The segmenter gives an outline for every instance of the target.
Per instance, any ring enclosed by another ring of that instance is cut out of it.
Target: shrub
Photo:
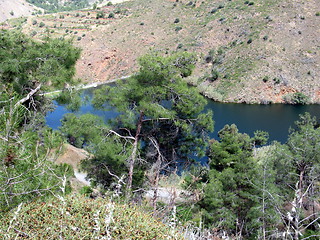
[[[178,32],[183,28],[181,26],[177,26],[175,29],[176,32]]]
[[[269,77],[268,76],[264,76],[262,80],[263,80],[264,84],[265,83],[269,80]]]
[[[206,63],[210,63],[213,59],[214,58],[210,55],[205,56],[205,59],[204,59]]]
[[[105,14],[103,11],[99,11],[98,13],[97,11],[96,18],[96,19],[103,18],[104,18]]]
[[[75,17],[79,17],[80,15],[81,14],[77,13],[76,12]]]
[[[32,31],[30,34],[31,37],[35,36],[37,33],[36,31]]]
[[[82,39],[80,36],[76,39],[79,41]]]
[[[247,44],[251,44],[253,40],[251,39],[253,38],[249,38],[247,42]]]
[[[179,23],[180,21],[179,17],[178,19],[177,17],[174,21],[174,23]]]
[[[268,40],[268,36],[266,34],[263,38],[264,41],[267,41]]]
[[[273,78],[274,83],[276,84],[280,84],[281,80],[280,79],[275,77],[276,78]]]
[[[181,49],[183,46],[182,42],[181,44],[180,42],[177,47],[177,49]]]
[[[320,16],[320,12],[316,12],[315,16]]]
[[[12,11],[10,11],[10,15],[13,16],[14,14],[14,12]]]
[[[112,11],[110,14],[109,12],[108,18],[114,18],[115,15]]]
[[[216,70],[214,68],[211,72],[211,79],[209,80],[213,81],[217,80],[219,77],[219,72]]]
[[[211,10],[211,12],[212,14],[217,12],[217,9],[215,8]]]
[[[164,240],[171,239],[175,239],[179,240],[184,238],[179,233],[153,218],[150,213],[146,213],[136,207],[129,207],[128,205],[115,203],[103,198],[91,199],[78,195],[70,195],[63,198],[63,201],[56,199],[44,201],[39,201],[24,205],[6,214],[0,221],[0,235],[5,236],[5,239],[16,239],[18,230],[24,238],[26,235],[28,239],[139,239],[143,240],[152,239]]]
[[[254,2],[249,2],[248,6],[249,5],[250,6],[254,5]]]
[[[112,6],[113,5],[112,2],[108,2],[107,5],[108,6]]]
[[[219,4],[218,9],[220,9],[224,8],[224,5],[220,5]]]
[[[42,21],[39,25],[40,28],[45,26],[45,25]]]
[[[32,23],[32,25],[36,25],[37,24],[37,20],[33,20]]]
[[[288,94],[283,97],[283,99],[286,104],[303,105],[308,103],[309,102],[309,98],[307,96],[300,92],[298,92],[294,93]]]

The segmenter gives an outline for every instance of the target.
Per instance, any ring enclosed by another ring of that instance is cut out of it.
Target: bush
[[[10,11],[10,15],[13,16],[14,14],[14,12],[12,11]]]
[[[303,105],[308,103],[309,102],[309,98],[307,96],[300,92],[298,92],[294,93],[288,94],[283,97],[283,99],[286,104]]]
[[[273,78],[274,83],[276,84],[280,84],[281,82],[282,81],[278,78],[277,77]]]
[[[210,80],[213,81],[217,80],[219,77],[219,72],[217,70],[213,69],[211,72],[211,75]]]
[[[249,38],[247,42],[247,44],[251,44],[253,40],[251,39],[253,38]]]
[[[99,11],[98,13],[97,11],[96,19],[103,18],[104,18],[105,14],[103,11]]]
[[[78,195],[71,195],[64,197],[64,202],[57,199],[45,202],[40,201],[25,205],[3,216],[0,222],[0,235],[7,237],[4,239],[17,239],[17,229],[22,236],[28,236],[28,239],[102,239],[109,235],[109,239],[143,239],[141,240],[154,239],[162,240],[171,239],[183,239],[182,236],[162,223],[153,218],[150,214],[144,212],[136,207],[130,207],[124,204],[118,204],[102,198],[95,199],[91,199]],[[12,218],[16,220],[11,222]]]
[[[79,41],[83,38],[79,36],[77,39]]]
[[[31,37],[35,36],[37,33],[36,31],[32,31],[30,34]]]
[[[174,21],[174,23],[179,23],[180,21],[179,17],[178,19],[177,17]]]
[[[44,27],[45,25],[42,21],[39,25],[40,28]]]
[[[269,79],[269,77],[268,76],[264,76],[264,78],[262,79],[265,84]]]
[[[268,36],[266,34],[263,38],[264,41],[267,41],[268,40]]]
[[[320,16],[320,12],[318,12],[314,15],[316,16]]]
[[[183,29],[182,28],[181,26],[177,26],[175,29],[176,32],[178,32]]]
[[[115,15],[112,11],[110,14],[109,12],[108,18],[114,18],[115,16]]]
[[[32,23],[32,25],[36,25],[37,24],[37,20],[33,20]]]
[[[217,12],[217,9],[215,8],[213,9],[212,9],[210,13],[212,13],[212,14]]]

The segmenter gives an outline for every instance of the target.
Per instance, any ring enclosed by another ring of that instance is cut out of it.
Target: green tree
[[[88,173],[87,176],[91,181],[94,186],[99,186],[105,189],[109,188],[114,183],[118,181],[117,176],[124,176],[126,172],[126,166],[125,161],[128,157],[128,150],[126,146],[126,141],[131,141],[119,137],[112,132],[111,128],[104,124],[101,118],[97,116],[89,114],[78,116],[74,114],[66,114],[62,120],[62,125],[60,129],[65,137],[67,138],[69,143],[80,148],[84,148],[92,154],[92,156],[81,163],[83,169]],[[134,180],[135,185],[142,179],[142,175],[140,173]]]
[[[286,220],[290,229],[288,239],[300,239],[302,235],[308,231],[315,231],[315,238],[320,236],[319,222],[320,218],[318,206],[319,198],[320,162],[320,129],[315,118],[311,117],[309,113],[306,113],[300,116],[300,120],[295,123],[296,126],[290,130],[290,134],[287,143],[283,145],[277,145],[274,153],[276,164],[275,168],[277,172],[276,182],[282,190],[282,194],[289,206],[289,209],[284,209],[282,214],[287,216]]]
[[[23,201],[28,201],[36,197],[46,196],[51,193],[55,194],[66,193],[68,186],[67,180],[70,175],[70,168],[66,166],[57,166],[52,163],[57,155],[55,150],[60,149],[63,142],[61,136],[45,127],[44,115],[48,109],[47,100],[39,94],[42,90],[51,89],[55,87],[62,87],[66,84],[72,82],[75,61],[79,56],[79,50],[71,46],[69,42],[47,39],[43,42],[36,42],[20,33],[8,31],[0,31],[0,149],[0,208],[4,210],[10,209]]]
[[[205,210],[204,220],[208,224],[212,224],[219,227],[218,231],[221,230],[226,231],[228,234],[237,236],[239,238],[253,236],[256,234],[256,228],[254,220],[258,215],[256,208],[257,204],[257,200],[255,196],[258,193],[250,182],[255,178],[257,170],[257,164],[253,157],[253,140],[246,134],[239,133],[236,125],[226,125],[219,133],[220,141],[213,140],[210,145],[208,153],[210,170],[209,173],[209,181],[204,190],[204,198],[200,204]]]
[[[127,161],[128,173],[127,189],[130,190],[132,186],[132,181],[134,174],[134,167],[137,163],[139,156],[146,160],[149,165],[154,163],[161,159],[161,166],[165,165],[167,170],[177,167],[177,162],[183,160],[183,164],[194,161],[192,155],[200,155],[204,153],[207,140],[207,132],[213,130],[212,112],[201,113],[207,101],[195,89],[188,86],[182,78],[190,75],[194,67],[195,59],[194,55],[184,52],[165,57],[155,54],[149,54],[139,59],[140,69],[138,73],[132,77],[120,82],[114,87],[106,87],[95,92],[94,99],[95,106],[102,108],[110,106],[115,108],[122,114],[111,122],[113,132],[121,138],[128,139],[132,142],[131,153]]]

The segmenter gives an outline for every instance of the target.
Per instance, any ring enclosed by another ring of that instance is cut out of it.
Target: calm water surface
[[[299,114],[303,114],[305,112],[310,112],[311,115],[316,116],[318,121],[320,118],[320,105],[297,106],[277,104],[271,105],[256,105],[234,104],[219,103],[209,100],[206,109],[212,109],[214,113],[213,118],[215,122],[214,132],[209,135],[213,138],[217,138],[217,132],[227,124],[236,124],[240,132],[247,133],[251,136],[253,136],[254,131],[259,130],[267,131],[270,136],[270,142],[275,140],[283,143],[286,142],[290,126],[293,126],[294,122],[299,119]],[[60,121],[64,114],[71,112],[63,105],[57,105],[56,109],[52,112],[47,114],[46,119],[47,125],[57,130],[61,125]],[[103,117],[106,121],[115,117],[119,114],[114,111],[103,111],[94,109],[89,101],[84,103],[76,114],[91,113]],[[92,89],[83,90],[83,98],[87,97],[90,99],[92,96]]]

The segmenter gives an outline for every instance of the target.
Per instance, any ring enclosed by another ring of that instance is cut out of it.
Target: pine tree
[[[132,146],[130,156],[128,159],[128,174],[127,189],[130,190],[132,186],[132,180],[135,173],[134,167],[138,162],[138,158],[143,158],[149,166],[156,162],[161,154],[162,164],[162,168],[169,170],[177,167],[178,160],[183,164],[194,161],[193,155],[200,155],[204,153],[207,140],[207,132],[213,130],[212,112],[201,113],[207,101],[195,89],[187,85],[183,78],[189,76],[194,68],[195,58],[192,54],[184,52],[165,57],[155,54],[149,54],[139,59],[140,69],[138,73],[132,77],[121,82],[112,87],[107,87],[96,91],[94,98],[94,104],[104,109],[108,104],[116,109],[122,114],[111,123],[114,133],[120,136],[132,139]]]

